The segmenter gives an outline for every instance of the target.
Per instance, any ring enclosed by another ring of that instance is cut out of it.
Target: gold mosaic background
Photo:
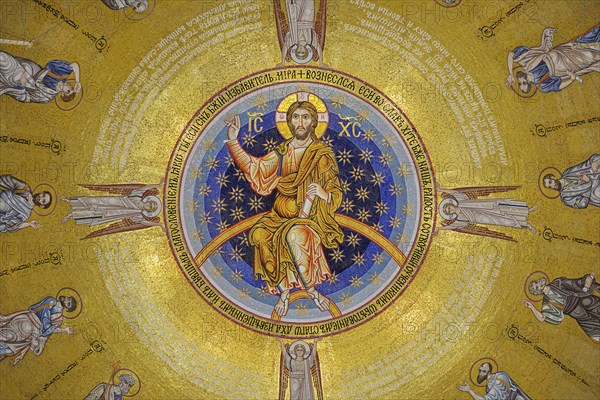
[[[468,381],[472,364],[484,357],[493,358],[532,399],[594,399],[600,397],[600,349],[569,316],[558,326],[538,323],[522,303],[524,281],[531,272],[543,269],[550,278],[600,273],[600,213],[597,207],[576,210],[542,196],[538,184],[539,173],[550,165],[561,171],[599,152],[600,75],[593,72],[557,93],[538,93],[530,99],[522,99],[505,86],[508,53],[517,46],[538,46],[544,28],[555,27],[554,44],[564,43],[596,26],[600,20],[599,1],[464,1],[449,9],[433,1],[328,1],[324,62],[330,67],[362,79],[389,96],[411,120],[427,147],[440,187],[521,185],[509,196],[539,207],[529,218],[538,233],[501,227],[497,230],[515,237],[516,242],[450,232],[437,233],[422,268],[406,292],[380,316],[350,331],[323,339],[318,345],[325,399],[468,399],[455,385]],[[30,46],[2,42],[0,50],[41,63],[54,58],[79,62],[84,98],[73,111],[61,111],[55,104],[22,104],[7,96],[0,97],[0,135],[32,141],[28,144],[11,141],[0,142],[0,173],[13,175],[33,186],[50,183],[61,196],[89,195],[80,183],[158,183],[163,177],[176,140],[195,111],[219,89],[251,73],[274,67],[280,60],[272,1],[158,0],[149,17],[136,22],[96,1],[1,1],[0,6],[0,38],[31,42]],[[170,251],[165,234],[156,228],[80,241],[91,229],[60,221],[69,211],[61,201],[49,217],[36,217],[43,227],[0,234],[1,270],[11,271],[0,277],[0,314],[5,315],[24,309],[64,287],[76,288],[85,303],[80,317],[63,322],[74,329],[75,335],[53,333],[40,357],[29,352],[15,367],[9,358],[0,362],[0,399],[81,398],[120,367],[135,371],[143,383],[137,399],[275,399],[278,394],[280,346],[274,339],[239,327],[208,306],[185,280]],[[458,72],[458,81],[469,75],[482,92],[498,132],[493,142],[506,150],[474,159],[461,125],[443,93],[452,87],[425,61],[437,55]],[[191,35],[198,35],[186,23],[224,3],[225,9],[240,11],[222,18],[237,21],[235,27],[222,30],[223,39],[186,58],[192,50],[153,52],[162,41],[166,49],[180,26]],[[412,24],[412,35],[397,34],[412,44],[410,52],[393,40],[381,41],[354,28],[378,31],[363,24],[374,12],[390,20],[391,11],[401,17],[397,25]],[[145,70],[152,77],[154,64],[169,63],[139,103],[135,104]],[[62,256],[60,265],[46,264],[12,272],[21,265],[42,260],[55,251]],[[101,52],[84,31],[106,39],[108,47]],[[45,2],[78,25],[77,29],[41,6]],[[60,155],[33,143],[60,141]],[[127,125],[114,117],[121,106],[131,117]],[[102,343],[102,350],[86,353],[94,341]],[[548,241],[542,234],[549,229],[558,236]],[[515,329],[532,343],[514,337]],[[581,244],[559,235],[584,239]],[[586,120],[572,128],[567,122]]]

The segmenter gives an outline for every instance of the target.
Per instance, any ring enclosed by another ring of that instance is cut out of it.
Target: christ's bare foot
[[[535,234],[536,233],[537,233],[536,227],[535,229],[532,225],[528,224],[527,226],[531,232]]]
[[[330,303],[328,299],[313,288],[313,289],[307,291],[310,296],[319,309],[319,310],[324,312],[329,310]]]
[[[538,206],[536,205],[532,206],[530,209],[529,207],[529,212],[532,212],[538,210]]]
[[[287,290],[282,292],[278,301],[276,305],[275,306],[275,312],[281,317],[285,316],[287,313],[289,305],[289,290]]]

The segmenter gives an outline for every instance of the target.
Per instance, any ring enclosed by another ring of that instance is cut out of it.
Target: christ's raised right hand
[[[228,121],[226,121],[226,125],[228,126],[228,139],[231,140],[237,140],[238,135],[241,127],[241,121],[239,115],[235,115],[235,116],[232,120]]]

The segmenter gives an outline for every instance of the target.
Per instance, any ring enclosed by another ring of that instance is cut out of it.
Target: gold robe
[[[293,147],[290,139],[278,146],[275,150],[260,158],[254,158],[245,153],[237,141],[229,141],[228,145],[234,159],[247,178],[253,190],[260,195],[267,195],[276,189],[276,194],[273,209],[261,218],[252,228],[249,236],[250,242],[254,249],[254,277],[265,280],[269,291],[274,294],[278,293],[277,284],[283,289],[315,287],[331,275],[322,247],[335,248],[343,242],[343,233],[333,217],[342,202],[342,193],[338,177],[338,168],[333,151],[321,142],[313,134],[311,143],[299,157],[295,156],[300,152]],[[311,183],[318,183],[329,195],[327,202],[316,196],[309,218],[299,218],[307,189]],[[304,271],[299,277],[298,270]]]

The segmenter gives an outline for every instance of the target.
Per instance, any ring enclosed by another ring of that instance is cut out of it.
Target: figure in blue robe
[[[81,89],[79,70],[79,66],[76,62],[71,63],[61,60],[53,60],[48,62],[44,68],[31,60],[13,56],[0,50],[0,95],[5,94],[10,96],[21,102],[47,103],[54,99],[56,95],[60,94],[62,100],[66,102],[72,101]],[[72,86],[67,81],[73,73],[76,85]]]
[[[13,364],[17,364],[30,349],[36,355],[40,355],[45,347],[46,342],[53,333],[62,333],[73,334],[71,328],[61,328],[63,321],[63,311],[73,312],[77,307],[77,301],[72,297],[60,296],[58,300],[53,297],[47,297],[25,310],[8,315],[0,315],[0,362],[8,357],[15,357]]]
[[[507,79],[507,85],[511,86],[515,80],[513,73],[514,64],[518,65],[524,69],[516,73],[516,77],[519,88],[523,93],[529,93],[535,85],[543,93],[558,92],[575,81],[582,82],[581,76],[590,72],[600,72],[600,24],[587,32],[571,41],[552,48],[555,28],[546,28],[543,33],[541,46],[529,48],[524,46],[518,46],[509,53],[508,58],[509,77]]]

